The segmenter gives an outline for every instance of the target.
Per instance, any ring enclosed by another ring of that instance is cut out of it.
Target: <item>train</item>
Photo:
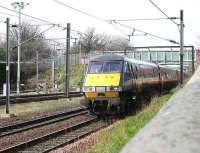
[[[162,93],[163,91],[167,91],[175,87],[179,82],[179,74],[178,70],[166,66],[162,66],[157,64],[138,60],[132,59],[127,57],[114,54],[108,55],[103,55],[92,58],[89,62],[84,78],[82,89],[85,98],[80,103],[85,106],[89,109],[91,113],[100,114],[117,114],[115,113],[123,114],[127,112],[130,108],[131,104],[137,102],[140,97],[148,97],[153,95]]]

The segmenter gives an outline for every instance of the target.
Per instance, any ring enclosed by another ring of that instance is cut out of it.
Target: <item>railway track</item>
[[[32,138],[29,138],[25,141],[15,144],[15,143],[5,148],[5,147],[1,150],[0,151],[0,152],[11,153],[21,153],[30,152],[45,153],[50,151],[54,149],[73,142],[94,132],[108,125],[108,123],[103,121],[102,121],[95,116],[89,115],[90,114],[86,114],[75,117],[74,117],[70,120],[74,119],[76,119],[69,124],[70,125],[64,124],[66,125],[61,128],[56,128],[54,127],[56,130],[49,132],[46,133]]]
[[[35,92],[35,90],[23,90],[23,93],[26,93]],[[16,91],[12,91],[14,90],[10,91],[11,94],[16,94]],[[3,90],[0,90],[0,94],[3,94]]]
[[[85,114],[88,114],[88,110],[87,110],[84,108],[79,108],[71,111],[59,113],[58,114],[50,115],[45,117],[41,117],[33,120],[23,122],[12,125],[4,126],[5,127],[0,127],[0,138],[17,133],[21,132],[38,127],[46,125],[51,124],[65,120],[66,120],[73,117]]]
[[[30,95],[26,95],[14,96],[10,96],[10,103],[20,103],[31,102],[36,101],[49,100],[53,100],[61,98],[65,98],[67,97],[63,94],[65,93],[55,93],[53,94],[46,94]],[[82,96],[82,93],[80,92],[70,92],[69,95],[69,97],[78,97]],[[0,105],[5,105],[6,101],[6,97],[5,96],[1,96],[0,99]]]

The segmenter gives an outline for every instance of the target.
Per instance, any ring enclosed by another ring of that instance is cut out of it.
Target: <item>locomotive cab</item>
[[[98,60],[90,61],[89,65],[88,66],[87,71],[82,89],[83,93],[84,93],[85,99],[81,103],[89,108],[91,112],[93,112],[97,114],[106,114],[117,111],[118,107],[120,103],[120,96],[122,89],[121,85],[121,81],[122,75],[121,77],[122,67],[123,61],[117,60],[115,61],[107,59],[103,59],[105,60]]]

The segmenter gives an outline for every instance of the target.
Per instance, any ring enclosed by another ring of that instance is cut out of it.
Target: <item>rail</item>
[[[56,122],[62,121],[73,117],[85,114],[88,114],[88,110],[87,110],[84,108],[79,108],[71,111],[64,112],[52,115],[46,116],[48,117],[43,117],[32,120],[19,123],[12,125],[1,127],[0,128],[0,138],[4,136],[6,136],[20,132],[21,132],[38,127],[46,125],[55,123]]]
[[[18,152],[25,151],[26,149],[30,150],[35,150],[33,149],[35,145],[39,145],[50,139],[54,138],[58,138],[60,135],[61,137],[67,133],[69,133],[76,130],[84,127],[87,126],[92,123],[95,123],[99,120],[97,117],[92,116],[86,120],[82,121],[70,126],[63,129],[58,129],[58,130],[44,135],[36,138],[30,139],[28,141],[22,142],[18,144],[5,148],[1,150],[0,149],[0,153],[9,153],[13,152],[17,153]],[[88,132],[84,130],[85,131],[84,135],[83,132],[81,135],[75,134],[74,133],[74,138],[68,139],[68,142],[66,139],[65,143],[63,142],[52,147],[53,146],[48,146],[51,148],[46,148],[42,147],[39,149],[46,149],[42,151],[38,151],[37,149],[37,152],[47,152],[50,150],[54,149],[59,146],[63,145],[67,143],[72,142],[86,135],[87,135],[92,132],[91,128],[85,128],[90,130]],[[95,130],[96,131],[99,128],[95,128]],[[97,124],[93,124],[95,125]],[[31,148],[32,146],[32,149]],[[38,147],[37,148],[38,150]]]
[[[44,94],[30,95],[26,95],[14,96],[10,96],[10,103],[23,103],[27,102],[40,101],[49,100],[53,100],[61,98],[68,98],[63,94],[65,93],[56,93],[52,94]],[[70,92],[69,95],[69,97],[81,97],[83,95],[82,92]],[[6,101],[6,97],[4,96],[0,96],[0,105],[5,105]]]

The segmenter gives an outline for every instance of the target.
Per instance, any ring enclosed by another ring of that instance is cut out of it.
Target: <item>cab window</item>
[[[110,73],[121,72],[121,62],[119,61],[107,61],[103,62],[92,62],[89,64],[88,73]]]
[[[116,61],[117,62],[105,62],[103,67],[103,71],[104,73],[119,72],[121,71],[121,66],[120,62]]]
[[[101,71],[102,73],[103,63],[94,62],[90,64],[89,67],[88,72],[91,73],[101,73]]]

